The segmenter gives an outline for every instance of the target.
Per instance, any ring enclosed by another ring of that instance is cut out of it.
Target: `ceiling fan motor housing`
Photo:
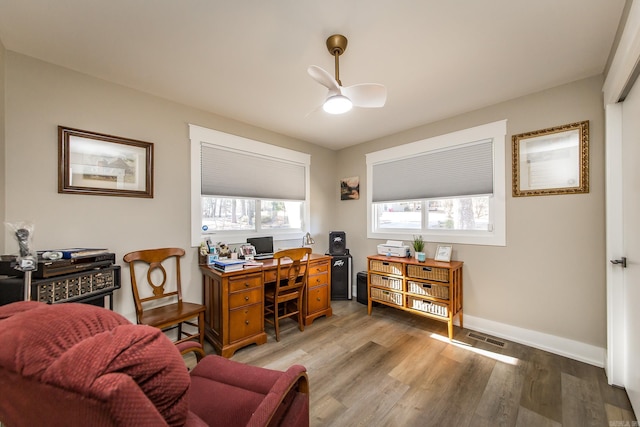
[[[329,50],[330,54],[334,56],[343,54],[346,49],[348,41],[346,37],[342,35],[338,34],[334,34],[328,38],[326,42],[327,48]]]

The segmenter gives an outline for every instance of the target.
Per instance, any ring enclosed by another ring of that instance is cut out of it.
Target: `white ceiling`
[[[624,6],[624,0],[256,0],[0,0],[0,40],[7,49],[227,117],[334,149],[338,149],[603,72]],[[333,58],[325,47],[325,39],[333,33],[345,34],[350,43],[339,61],[342,84],[379,83],[386,85],[389,95],[384,109],[355,109],[343,116],[331,116],[318,109],[327,91],[307,75],[307,67],[314,63],[333,74]]]

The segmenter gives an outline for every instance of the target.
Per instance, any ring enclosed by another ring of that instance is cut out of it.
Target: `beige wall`
[[[354,272],[366,270],[366,255],[374,253],[379,240],[366,239],[366,153],[502,119],[507,119],[507,247],[454,245],[454,258],[464,260],[465,315],[562,337],[598,347],[605,347],[604,170],[604,125],[600,77],[583,80],[335,152],[320,147],[148,95],[11,52],[0,50],[0,72],[5,71],[0,87],[5,93],[4,114],[0,109],[0,127],[4,118],[5,132],[0,134],[0,151],[6,155],[4,178],[0,178],[0,207],[6,221],[30,220],[35,224],[35,245],[37,249],[82,246],[105,246],[116,252],[120,264],[123,253],[146,247],[173,246],[189,247],[189,153],[188,122],[311,154],[311,231],[316,240],[315,251],[327,250],[329,230],[347,231],[347,245],[354,257]],[[62,125],[153,142],[155,146],[155,198],[149,199],[57,194],[57,125]],[[591,145],[590,194],[581,195],[511,198],[510,135],[582,120],[590,120]],[[189,251],[184,272],[187,298],[200,299],[200,280],[193,251]],[[339,201],[339,178],[357,175],[361,180],[361,200]],[[133,311],[127,269],[123,270],[123,289],[116,293],[115,310],[132,319]],[[1,242],[5,244],[5,253],[17,250],[14,240],[8,235]],[[436,242],[429,243],[428,250],[432,256]]]
[[[6,75],[6,184],[1,186],[6,192],[6,221],[30,220],[35,225],[34,245],[38,250],[67,247],[106,247],[116,252],[119,265],[125,252],[145,248],[168,246],[189,248],[190,209],[189,142],[188,124],[191,123],[311,154],[311,232],[318,241],[328,233],[335,204],[331,179],[335,174],[335,152],[304,142],[253,127],[81,74],[8,51],[5,55]],[[58,194],[57,189],[57,125],[72,127],[155,143],[155,195],[153,199]],[[201,288],[194,248],[188,252],[183,273],[187,299],[200,300]],[[134,313],[127,268],[122,271],[122,289],[115,294],[115,310],[132,319]],[[5,240],[7,252],[18,251],[15,242],[8,235]]]
[[[507,118],[506,185],[507,247],[454,245],[453,258],[464,261],[464,313],[474,317],[561,337],[601,348],[606,347],[604,189],[604,115],[601,91],[603,80],[598,76],[541,92],[342,150],[338,154],[337,178],[360,175],[361,200],[339,202],[337,211],[339,220],[335,226],[346,230],[348,246],[354,258],[354,272],[366,270],[366,255],[376,253],[376,245],[382,241],[366,238],[366,190],[367,182],[365,153]],[[590,120],[590,194],[515,198],[511,197],[511,135],[575,122]],[[428,255],[433,256],[436,242],[428,244]]]

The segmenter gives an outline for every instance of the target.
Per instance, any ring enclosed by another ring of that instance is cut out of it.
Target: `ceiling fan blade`
[[[382,107],[385,105],[387,94],[386,87],[380,84],[366,83],[364,84],[358,84],[346,87],[342,87],[342,94],[351,100],[355,107],[374,108]]]
[[[321,68],[314,65],[308,66],[308,74],[315,80],[319,83],[326,87],[333,93],[340,93],[340,87],[337,82],[328,72]]]

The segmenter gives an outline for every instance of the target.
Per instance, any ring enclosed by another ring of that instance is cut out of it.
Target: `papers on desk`
[[[227,272],[233,271],[242,270],[245,263],[245,260],[231,259],[218,259],[213,261],[213,265],[212,263],[211,266],[220,271]]]
[[[243,265],[244,268],[260,267],[264,266],[262,262],[250,260],[251,261],[246,261]]]

